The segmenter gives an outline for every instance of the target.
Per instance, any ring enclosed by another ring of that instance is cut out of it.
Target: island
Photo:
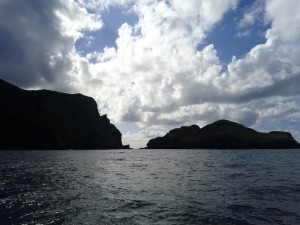
[[[258,132],[253,129],[244,126],[238,123],[226,120],[220,120],[201,128],[197,125],[185,126],[174,129],[167,133],[165,136],[152,139],[147,143],[147,149],[300,149],[300,144],[294,139],[290,133],[279,131],[274,131],[267,133]]]
[[[26,150],[30,149],[35,150],[80,149],[122,149],[130,147],[122,145],[122,136],[120,132],[109,120],[106,115],[100,116],[97,107],[97,103],[93,98],[85,96],[81,94],[69,94],[45,90],[39,90],[35,91],[24,90],[0,79],[0,150]]]

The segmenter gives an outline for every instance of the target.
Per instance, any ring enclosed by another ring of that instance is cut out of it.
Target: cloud
[[[21,2],[14,0],[2,0],[0,3],[0,12],[1,16],[0,27],[0,41],[1,45],[0,58],[0,64],[1,78],[24,87],[48,87],[60,90],[71,90],[73,80],[71,72],[74,66],[74,58],[76,58],[76,53],[74,47],[75,40],[81,36],[83,30],[93,30],[100,29],[102,25],[97,16],[88,13],[85,8],[81,8],[74,1],[61,1],[57,0],[51,1],[33,1]]]
[[[272,24],[274,35],[276,34],[282,41],[286,41],[293,42],[299,40],[299,36],[300,24],[299,25],[300,16],[299,14],[300,6],[299,2],[296,0],[292,0],[287,2],[280,0],[273,0],[271,1],[267,1],[266,8],[267,18],[272,21]]]
[[[138,124],[142,130],[138,134],[128,133],[124,135],[125,140],[143,143],[150,136],[182,125],[197,124],[201,126],[221,118],[231,119],[252,127],[259,126],[269,118],[273,121],[282,120],[282,128],[285,123],[288,130],[297,130],[300,120],[297,104],[299,100],[300,66],[300,19],[299,15],[300,3],[296,0],[287,2],[282,0],[256,1],[245,10],[244,16],[237,27],[241,36],[248,35],[247,30],[257,22],[267,21],[271,24],[265,35],[266,42],[258,45],[241,58],[235,58],[226,66],[218,58],[218,51],[212,43],[205,44],[205,38],[222,20],[225,14],[236,9],[238,0],[198,0],[182,1],[176,0],[168,1],[146,0],[141,1],[121,0],[89,1],[85,0],[27,1],[21,4],[15,0],[2,0],[0,4],[0,15],[4,18],[0,22],[0,64],[1,78],[26,88],[46,88],[71,92],[78,91],[96,98],[101,115],[107,113],[112,122],[132,122]],[[75,42],[82,38],[92,43],[95,38],[91,31],[102,29],[106,25],[101,19],[101,14],[110,7],[117,7],[136,14],[138,18],[137,24],[124,23],[119,27],[115,47],[106,47],[100,52],[95,50],[83,56],[75,50]],[[291,109],[284,111],[284,106]]]
[[[300,32],[295,30],[299,23],[289,25],[287,24],[290,20],[295,21],[300,21],[298,14],[296,11],[289,13],[289,17],[283,17],[281,11],[285,11],[292,6],[288,4],[283,4],[277,0],[275,1],[268,1],[266,5],[266,16],[270,19],[272,19],[272,27],[266,32],[266,43],[256,46],[247,54],[245,58],[239,59],[235,59],[228,67],[226,83],[231,93],[241,93],[244,99],[247,100],[258,98],[277,96],[295,96],[299,95],[298,89],[294,85],[299,83],[300,71],[300,64],[297,59],[300,55],[300,49],[298,44],[300,40]],[[294,2],[294,8],[300,7],[299,3]],[[276,11],[279,6],[282,10]],[[293,29],[293,33],[289,31]]]
[[[251,33],[251,31],[249,30],[245,30],[241,32],[239,32],[234,36],[241,38],[246,37],[250,37]]]
[[[243,28],[247,27],[252,26],[257,22],[262,23],[266,23],[266,18],[264,17],[265,1],[266,0],[255,0],[257,1],[253,1],[253,2],[250,6],[245,9],[244,10],[243,18],[238,22],[238,28]]]
[[[162,111],[167,109],[172,110],[178,105],[184,104],[184,92],[189,90],[189,86],[194,86],[195,81],[200,85],[204,79],[206,84],[211,81],[213,76],[217,76],[221,68],[213,46],[209,46],[199,52],[196,49],[198,44],[204,37],[207,30],[211,29],[216,22],[220,21],[223,15],[230,9],[235,7],[236,1],[228,1],[220,4],[220,1],[213,1],[209,4],[205,1],[198,1],[186,3],[175,1],[169,4],[163,1],[147,1],[147,3],[136,3],[135,10],[140,19],[136,26],[131,26],[125,23],[119,29],[119,36],[116,42],[117,48],[106,49],[104,53],[101,53],[101,59],[96,63],[92,67],[94,71],[93,74],[101,76],[104,83],[104,88],[101,93],[108,93],[109,95],[102,94],[98,97],[100,102],[109,102],[110,111],[114,112],[112,116],[115,120],[128,119],[127,112],[132,112],[136,109],[136,105],[128,104],[131,99],[139,99],[139,108],[144,116],[140,114],[141,122],[147,117],[147,112]],[[215,10],[216,5],[222,6]],[[85,77],[82,77],[82,82],[85,82]],[[110,52],[114,52],[113,56]]]

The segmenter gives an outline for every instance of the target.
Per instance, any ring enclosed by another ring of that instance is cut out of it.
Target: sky
[[[290,131],[299,142],[300,139],[300,0],[294,0],[123,0],[64,0],[38,1],[0,0],[0,78],[26,89],[46,89],[70,93],[80,93],[93,97],[97,102],[100,115],[106,114],[122,133],[123,144],[130,144],[133,148],[144,147],[149,139],[163,135],[171,129],[185,125],[198,124],[200,127],[220,119],[228,119],[263,132],[274,130]]]

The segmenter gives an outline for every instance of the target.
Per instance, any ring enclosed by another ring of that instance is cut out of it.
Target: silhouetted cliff
[[[45,90],[35,91],[29,91],[23,90],[0,79],[0,149],[115,149],[127,147],[122,145],[120,132],[109,120],[106,115],[100,116],[98,112],[97,105],[94,99],[80,94],[68,94]]]
[[[158,137],[150,140],[147,145],[147,149],[287,149],[300,148],[300,144],[296,142],[290,133],[275,131],[268,133],[261,133],[237,123],[225,120],[219,120],[200,129],[196,124],[188,127],[183,127],[172,130],[163,137]]]

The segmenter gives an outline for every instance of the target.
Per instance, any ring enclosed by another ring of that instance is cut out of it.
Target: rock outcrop
[[[100,116],[98,112],[97,105],[94,99],[80,94],[68,94],[45,90],[33,91],[24,90],[10,84],[0,79],[0,149],[35,149],[42,150],[47,149],[51,150],[56,149],[110,149],[129,148],[129,146],[123,146],[121,140],[121,134],[117,128],[110,122],[106,115]]]
[[[164,136],[151,139],[147,144],[147,149],[293,149],[300,148],[300,144],[294,139],[290,133],[286,132],[274,131],[267,133],[261,133],[237,123],[226,120],[220,120],[206,126],[201,129],[196,125],[186,127],[186,126],[172,130]]]

